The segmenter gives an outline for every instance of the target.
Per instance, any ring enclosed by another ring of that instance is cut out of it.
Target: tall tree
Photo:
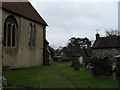
[[[81,50],[83,50],[85,53],[87,57],[91,57],[90,56],[88,52],[91,45],[91,41],[89,41],[89,39],[85,37],[86,38],[79,38],[71,37],[73,38],[69,39],[69,41],[66,47],[63,48],[63,49],[67,56],[71,57],[71,56],[79,54],[77,55],[79,55]]]

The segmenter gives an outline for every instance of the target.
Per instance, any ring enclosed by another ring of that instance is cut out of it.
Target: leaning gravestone
[[[78,70],[79,70],[79,65],[78,56],[72,56],[72,66],[73,66],[75,71]]]

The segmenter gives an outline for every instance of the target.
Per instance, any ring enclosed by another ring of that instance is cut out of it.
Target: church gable
[[[6,10],[10,12],[12,12],[26,18],[38,23],[42,24],[46,26],[47,24],[38,13],[30,3],[31,2],[2,2],[2,9]]]

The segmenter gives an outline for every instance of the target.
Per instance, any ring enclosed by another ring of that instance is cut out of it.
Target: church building
[[[2,39],[2,52],[3,68],[13,69],[20,68],[25,68],[29,67],[42,65],[44,62],[44,57],[45,45],[44,43],[46,39],[46,28],[47,24],[34,8],[30,3],[31,2],[2,2]]]

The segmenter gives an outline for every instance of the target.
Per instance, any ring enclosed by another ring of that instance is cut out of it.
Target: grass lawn
[[[70,68],[71,62],[60,63],[54,62],[49,66],[45,66],[33,67],[28,69],[20,70],[13,70],[3,71],[3,75],[7,78],[8,83],[14,84],[22,86],[30,87],[35,88],[89,88],[87,87],[94,88],[116,88],[118,87],[118,83],[115,77],[115,75],[113,72],[113,77],[109,78],[111,77],[106,78],[104,77],[98,77],[96,78],[91,75],[90,71],[87,70],[81,67],[79,71],[74,71],[74,70],[71,66]]]

